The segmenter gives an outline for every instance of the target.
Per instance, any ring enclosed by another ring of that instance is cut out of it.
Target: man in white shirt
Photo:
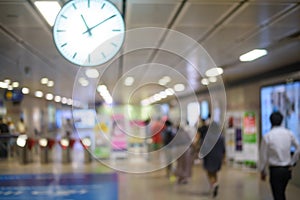
[[[285,128],[280,126],[282,122],[283,118],[282,114],[279,112],[275,112],[271,114],[270,119],[272,125],[272,129],[266,134],[264,136],[262,140],[260,154],[261,152],[261,164],[260,162],[261,179],[265,181],[266,175],[266,167],[269,166],[270,176],[270,183],[272,191],[273,196],[275,200],[285,200],[285,190],[289,180],[291,179],[291,172],[292,168],[296,163],[299,157],[300,151],[300,147],[297,141],[292,132]],[[291,147],[296,148],[292,156],[291,154]]]

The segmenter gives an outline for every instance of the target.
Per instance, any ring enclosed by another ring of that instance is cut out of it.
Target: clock
[[[66,3],[57,15],[53,28],[53,37],[55,45],[61,55],[67,60],[75,65],[84,66],[96,66],[105,63],[114,57],[119,51],[124,41],[125,33],[125,26],[123,18],[118,9],[113,4],[108,1],[102,0],[74,0]]]

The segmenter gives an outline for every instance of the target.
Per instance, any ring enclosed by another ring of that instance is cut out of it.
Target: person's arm
[[[295,151],[292,157],[292,166],[294,166],[299,159],[300,151],[300,146],[297,140],[291,132],[292,141],[292,145],[295,147]]]
[[[266,174],[267,158],[267,144],[265,136],[262,140],[261,144],[260,153],[260,164],[259,171],[260,169],[261,180],[263,180],[263,182],[266,178]]]

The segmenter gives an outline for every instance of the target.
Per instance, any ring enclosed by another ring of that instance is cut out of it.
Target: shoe
[[[213,198],[217,196],[218,194],[218,189],[219,187],[216,183],[213,187],[213,193],[212,194]]]

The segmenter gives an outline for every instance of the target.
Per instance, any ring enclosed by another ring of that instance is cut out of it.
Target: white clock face
[[[53,29],[54,42],[57,48],[64,58],[65,58],[72,63],[81,66],[96,66],[105,63],[118,53],[124,41],[125,27],[123,18],[117,8],[111,2],[100,0],[73,0],[66,3],[57,16]]]

